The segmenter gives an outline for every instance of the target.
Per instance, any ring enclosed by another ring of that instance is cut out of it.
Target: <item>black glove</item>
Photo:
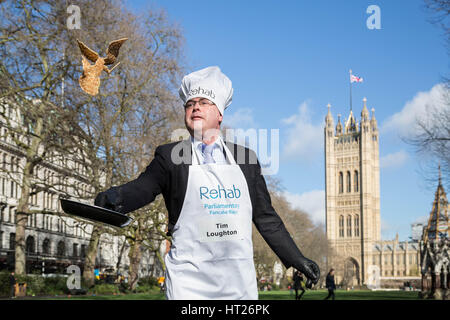
[[[122,203],[123,201],[120,190],[120,188],[114,187],[113,187],[103,192],[100,192],[96,197],[94,203],[97,206],[101,207],[118,212],[122,213],[123,207]]]
[[[299,258],[293,266],[296,269],[306,276],[307,279],[305,284],[308,289],[312,289],[312,284],[316,284],[319,280],[320,276],[320,270],[317,264],[313,261],[302,256],[303,257]]]

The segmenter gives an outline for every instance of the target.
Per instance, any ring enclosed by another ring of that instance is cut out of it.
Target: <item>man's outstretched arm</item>
[[[315,284],[319,280],[320,274],[320,270],[316,263],[311,260],[304,257],[287,230],[283,222],[272,206],[270,196],[263,176],[261,172],[259,161],[257,167],[255,187],[256,197],[256,202],[253,209],[253,221],[257,229],[261,234],[264,239],[279,258],[286,268],[293,267],[301,272]]]
[[[156,147],[154,158],[138,178],[120,186],[115,186],[105,191],[98,194],[95,199],[95,205],[103,207],[122,213],[128,213],[138,209],[148,204],[154,200],[157,195],[161,193],[164,188],[167,178],[166,170],[167,161],[163,158],[160,147]]]

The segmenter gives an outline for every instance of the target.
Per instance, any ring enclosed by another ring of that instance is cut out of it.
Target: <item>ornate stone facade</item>
[[[440,175],[439,178],[439,183],[436,191],[432,209],[430,213],[428,223],[424,230],[420,245],[422,284],[421,297],[426,298],[443,299],[448,300],[450,297],[450,251],[449,226],[448,213],[450,209],[446,194],[442,185]]]

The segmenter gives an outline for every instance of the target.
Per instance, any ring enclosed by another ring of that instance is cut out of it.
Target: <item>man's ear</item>
[[[219,124],[220,126],[223,120],[223,114],[222,116],[219,112],[219,118],[218,116]]]

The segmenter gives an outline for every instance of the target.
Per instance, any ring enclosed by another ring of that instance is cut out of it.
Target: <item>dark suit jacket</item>
[[[144,171],[134,180],[117,187],[122,200],[119,204],[123,206],[120,211],[126,213],[133,211],[144,206],[153,201],[158,194],[162,193],[169,214],[168,233],[170,235],[180,215],[186,192],[189,170],[189,166],[192,162],[192,154],[191,143],[188,139],[183,141],[162,145],[156,148],[154,158]],[[252,219],[258,231],[287,268],[296,264],[296,260],[303,256],[272,206],[270,196],[255,153],[250,149],[231,143],[225,142],[241,169],[247,182],[253,209]],[[185,159],[182,163],[173,160],[172,154]]]
[[[335,290],[336,288],[334,279],[334,275],[332,275],[328,274],[326,278],[326,288],[328,288],[330,290]]]

